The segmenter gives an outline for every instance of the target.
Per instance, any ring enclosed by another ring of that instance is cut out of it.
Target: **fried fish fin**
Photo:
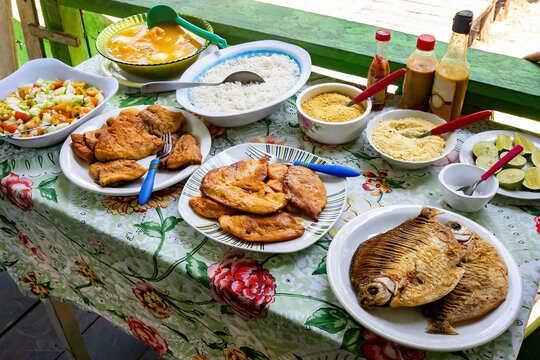
[[[367,308],[382,306],[389,306],[393,307],[404,306],[408,307],[422,305],[438,299],[452,291],[463,274],[463,269],[456,267],[462,258],[460,246],[450,229],[433,217],[443,213],[430,207],[423,207],[419,215],[384,233],[376,235],[360,244],[353,257],[350,268],[350,279],[361,306]]]
[[[284,212],[280,212],[275,214],[266,216],[250,215],[234,215],[232,216],[224,215],[219,218],[219,223],[223,230],[232,234],[246,241],[263,242],[274,242],[294,239],[302,236],[305,230],[303,226],[297,222],[290,214]]]
[[[213,219],[217,219],[223,215],[237,215],[242,213],[237,210],[227,207],[209,198],[205,197],[194,197],[189,200],[189,204],[196,213],[204,217]]]
[[[465,272],[462,278],[452,292],[438,300],[425,306],[425,313],[433,319],[427,329],[428,332],[448,334],[458,334],[453,325],[460,322],[474,319],[484,315],[496,308],[506,299],[508,288],[508,271],[505,263],[493,245],[473,232],[475,238],[472,250],[463,261],[462,266]]]
[[[306,214],[317,222],[319,215],[325,207],[327,200],[327,195],[325,186],[318,176],[311,170],[307,168],[299,166],[290,166],[285,174],[283,182],[285,193],[289,196],[290,208],[294,212],[298,211]]]

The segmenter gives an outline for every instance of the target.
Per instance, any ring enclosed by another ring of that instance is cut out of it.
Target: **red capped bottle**
[[[376,33],[376,46],[375,55],[368,72],[368,87],[372,85],[386,76],[390,73],[389,65],[387,57],[389,42],[391,38],[391,34],[389,30],[380,29]],[[371,97],[372,105],[372,110],[381,110],[384,108],[386,99],[386,93],[387,89],[386,88]]]

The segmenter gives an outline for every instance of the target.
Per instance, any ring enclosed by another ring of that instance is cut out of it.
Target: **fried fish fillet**
[[[260,186],[259,182],[263,182],[266,179],[268,171],[268,163],[269,157],[266,156],[256,160],[239,161],[230,165],[210,170],[203,178],[201,188],[217,185],[235,184],[249,188],[255,186]]]
[[[268,165],[268,176],[269,180],[265,183],[276,192],[285,192],[283,184],[283,181],[288,169],[288,166],[283,164],[274,163]]]
[[[164,141],[157,137],[152,135],[128,121],[116,120],[112,124],[107,130],[96,134],[98,140],[94,150],[95,157],[100,161],[107,161],[121,159],[128,159],[137,160],[155,154],[164,147]]]
[[[499,306],[506,298],[508,290],[508,271],[505,263],[497,251],[490,243],[473,232],[471,232],[475,239],[473,243],[472,250],[464,259],[461,266],[465,271],[463,276],[452,292],[438,300],[425,306],[425,313],[433,319],[427,330],[429,332],[448,334],[458,334],[453,325],[459,322],[474,319],[484,315]]]
[[[88,131],[83,134],[84,138],[84,140],[88,146],[92,151],[94,151],[98,141],[98,137],[100,133],[105,131],[109,128],[107,124],[103,124],[101,128],[96,130],[90,131]]]
[[[303,226],[297,222],[290,214],[284,212],[280,212],[275,214],[266,216],[250,215],[235,215],[231,216],[225,215],[219,217],[219,222],[222,229],[236,236],[241,239],[248,241],[261,242],[274,242],[294,239],[302,236],[305,230]]]
[[[227,207],[209,198],[205,197],[194,197],[189,200],[189,204],[196,213],[204,217],[213,219],[217,219],[223,215],[237,215],[241,213],[240,211]]]
[[[184,134],[180,136],[175,134],[173,137],[173,148],[170,155],[162,160],[162,163],[169,169],[176,169],[184,165],[201,164],[202,156],[198,140],[190,134]]]
[[[71,139],[72,141],[71,146],[73,151],[80,157],[86,161],[90,164],[94,161],[94,153],[92,150],[87,144],[84,139],[84,135],[80,134],[71,134]]]
[[[108,162],[100,162],[94,163],[89,166],[89,174],[94,180],[98,184],[103,187],[110,186],[117,186],[125,182],[132,181],[140,177],[146,173],[147,169],[140,165],[135,160],[115,160]]]
[[[168,110],[161,106],[156,104],[154,104],[140,111],[136,116],[142,120],[147,131],[156,136],[161,136],[170,133],[176,133],[182,126],[186,120],[183,114],[179,111],[177,112]]]
[[[464,252],[450,228],[442,224],[433,217],[443,213],[435,209],[427,207],[423,207],[419,215],[384,233],[376,235],[360,244],[352,258],[349,275],[360,304],[363,308],[386,306],[395,307],[405,306],[409,307],[423,305],[439,299],[451,292],[456,286],[466,270],[457,266],[463,257]]]
[[[320,214],[326,205],[327,199],[327,195],[325,186],[318,176],[311,170],[307,168],[299,166],[290,166],[287,171],[283,179],[284,189],[289,198],[289,202],[288,209],[295,213],[304,213],[314,220],[317,221]]]

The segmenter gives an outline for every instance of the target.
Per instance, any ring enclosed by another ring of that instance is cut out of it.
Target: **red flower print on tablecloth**
[[[377,174],[367,171],[362,171],[361,175],[368,178],[362,185],[363,189],[370,192],[371,195],[377,196],[383,193],[391,193],[391,184],[385,180],[389,171],[385,170],[377,170]]]
[[[229,128],[217,126],[212,124],[205,121],[204,122],[207,127],[212,139],[223,134],[227,132]]]
[[[425,359],[426,355],[425,351],[410,348],[402,345],[396,344],[385,339],[366,329],[362,329],[362,336],[367,342],[361,346],[365,357],[368,360],[421,360]]]
[[[229,305],[235,313],[241,318],[245,320],[263,318],[267,316],[267,311],[270,305],[274,300],[276,285],[275,280],[268,270],[259,265],[255,259],[245,256],[242,251],[236,250],[224,254],[219,258],[217,263],[212,264],[207,270],[212,295],[215,300],[224,305]]]
[[[145,324],[139,320],[132,317],[126,317],[125,320],[129,327],[133,335],[150,347],[155,351],[161,356],[168,352],[168,345],[165,339],[153,328]]]
[[[194,356],[193,356],[192,360],[210,360],[206,355],[198,354]]]
[[[7,197],[9,201],[24,211],[28,211],[33,209],[32,193],[31,191],[34,184],[32,180],[18,175],[14,173],[10,173],[10,174],[4,177],[0,181],[0,189]]]
[[[42,283],[38,282],[37,278],[34,272],[30,270],[26,275],[18,279],[28,284],[32,293],[38,296],[43,299],[48,297],[50,290],[54,290],[50,286],[50,282]]]
[[[161,318],[165,318],[170,316],[170,306],[160,293],[154,290],[150,284],[139,281],[135,285],[132,289],[133,293],[143,306],[147,310],[157,317]]]
[[[87,263],[81,260],[82,261],[75,261],[76,266],[77,265],[79,269],[77,272],[82,276],[88,278],[90,282],[94,287],[98,287],[98,283],[100,283],[95,272],[91,269]]]
[[[228,347],[222,350],[226,360],[250,360],[250,358],[241,350],[236,348],[230,347]]]
[[[263,136],[259,138],[255,138],[250,141],[253,143],[259,143],[274,144],[283,145],[285,144],[284,141],[276,141],[276,139],[274,135],[270,135],[266,136]]]
[[[181,193],[183,188],[183,182],[170,187],[153,193],[147,203],[143,205],[139,205],[138,200],[138,195],[134,196],[105,196],[101,203],[107,208],[107,212],[122,215],[131,214],[135,212],[143,213],[150,209],[159,207],[163,208],[167,208],[170,201],[179,199]]]
[[[97,252],[101,254],[109,255],[111,254],[111,250],[108,246],[104,244],[102,240],[94,236],[88,236],[87,241]]]
[[[313,125],[313,122],[305,117],[303,116],[298,116],[298,120],[300,124],[304,129],[308,131],[312,129]]]
[[[36,245],[30,240],[28,236],[20,232],[18,232],[18,240],[35,256],[41,260],[45,262],[50,263],[50,259],[47,256],[43,251],[39,245]]]
[[[536,216],[534,219],[534,220],[536,224],[537,232],[540,233],[540,216]]]

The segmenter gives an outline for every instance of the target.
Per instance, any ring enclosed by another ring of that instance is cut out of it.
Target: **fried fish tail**
[[[443,318],[436,318],[430,323],[427,329],[427,332],[451,335],[458,335],[458,333],[447,319]]]

